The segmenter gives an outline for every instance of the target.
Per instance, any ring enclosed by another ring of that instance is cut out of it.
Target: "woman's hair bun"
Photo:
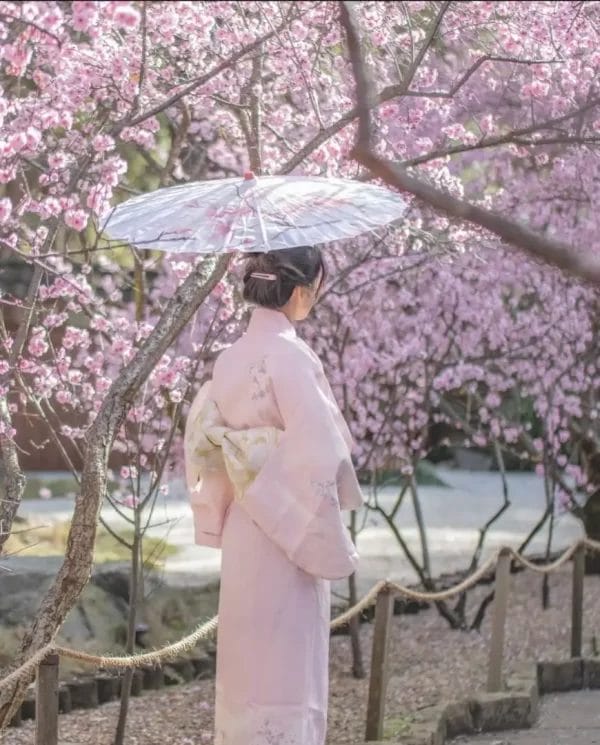
[[[325,275],[325,266],[320,249],[312,246],[301,246],[269,252],[253,252],[247,255],[247,263],[243,280],[244,285],[243,296],[246,301],[268,308],[280,308],[288,302],[296,286],[310,286],[322,272],[321,283]],[[274,275],[275,278],[266,278],[264,275]],[[263,275],[253,278],[253,274]]]

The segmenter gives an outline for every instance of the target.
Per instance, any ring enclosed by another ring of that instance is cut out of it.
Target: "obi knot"
[[[232,484],[236,500],[242,500],[246,490],[256,477],[271,452],[279,443],[282,430],[269,426],[235,429],[226,426],[215,402],[208,398],[191,424],[191,430],[194,434],[191,450],[191,457],[201,472],[224,467]]]

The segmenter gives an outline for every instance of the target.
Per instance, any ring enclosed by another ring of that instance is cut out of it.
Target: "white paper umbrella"
[[[254,177],[251,172],[241,178],[230,178],[191,183],[165,188],[129,199],[103,217],[101,228],[112,238],[143,248],[157,249],[175,253],[218,253],[226,251],[269,251],[303,245],[313,245],[350,238],[403,218],[407,208],[406,203],[398,194],[381,187],[343,179],[289,176]]]

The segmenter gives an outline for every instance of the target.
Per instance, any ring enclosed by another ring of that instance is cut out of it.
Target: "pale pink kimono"
[[[192,404],[185,434],[186,472],[194,516],[196,544],[222,548],[222,559],[217,646],[215,745],[325,745],[327,715],[330,601],[330,580],[346,577],[357,569],[358,557],[339,510],[358,509],[364,501],[351,460],[352,439],[323,372],[322,364],[312,350],[297,336],[294,327],[281,311],[255,308],[246,333],[216,359],[212,381],[204,386]],[[278,444],[270,448],[256,476],[239,499],[222,464],[207,468],[194,460],[194,446],[203,436],[194,425],[195,417],[208,398],[215,403],[225,426],[237,431],[263,427],[280,429]]]

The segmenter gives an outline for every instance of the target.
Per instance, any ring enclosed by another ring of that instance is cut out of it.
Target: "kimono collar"
[[[267,333],[282,334],[296,338],[296,332],[293,324],[282,311],[258,306],[253,311],[248,326],[248,332],[253,333]]]

